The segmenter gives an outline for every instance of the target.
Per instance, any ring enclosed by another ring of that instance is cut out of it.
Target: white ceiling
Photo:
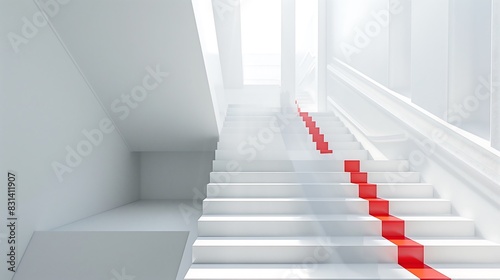
[[[183,0],[72,0],[66,5],[61,7],[61,11],[51,19],[54,28],[122,134],[132,151],[164,151],[213,150],[218,136],[217,125],[194,16],[191,1]],[[112,112],[111,107],[112,102],[123,95],[129,95],[133,87],[141,85],[144,77],[148,74],[146,70],[148,66],[154,69],[158,64],[161,71],[169,72],[169,77],[155,89],[148,94],[146,99],[130,112],[129,116],[122,120],[122,113]]]

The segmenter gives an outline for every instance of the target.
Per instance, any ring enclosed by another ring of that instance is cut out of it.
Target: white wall
[[[491,22],[492,29],[492,81],[493,83],[491,89],[492,94],[491,99],[491,123],[490,127],[491,131],[491,145],[498,150],[500,150],[500,0],[492,0],[492,24]]]
[[[193,9],[195,14],[197,29],[204,60],[204,64],[209,85],[214,110],[219,131],[221,130],[227,109],[227,104],[225,98],[225,93],[218,46],[214,15],[212,4],[210,1],[202,0],[193,0]]]
[[[328,0],[318,0],[318,111],[322,112],[326,111],[327,99],[327,75],[328,51],[327,40],[328,36],[327,21],[328,17],[327,8],[327,4]]]
[[[318,0],[296,0],[295,3],[295,24],[296,36],[295,40],[296,44],[295,48],[296,56],[295,62],[296,72],[296,88],[297,92],[307,93],[311,96],[317,105],[318,99],[318,30]]]
[[[328,20],[327,24],[328,36],[328,59],[336,58],[345,62],[374,79],[387,86],[389,79],[389,30],[388,26],[389,20],[385,14],[398,14],[390,11],[400,11],[400,6],[389,3],[395,1],[383,0],[333,0],[327,2],[327,6]],[[399,0],[394,2],[398,4]]]
[[[218,42],[218,46],[220,55],[220,60],[225,88],[231,88],[231,89],[243,87],[243,72],[241,38],[241,14],[240,10],[241,4],[241,0],[215,0],[212,1],[214,13],[214,18]]]
[[[123,134],[132,151],[163,151],[213,150],[218,136],[217,118],[219,115],[213,107],[216,102],[211,93],[220,89],[221,84],[215,82],[216,75],[212,76],[215,62],[212,55],[204,57],[191,0],[154,0],[132,1],[110,0],[71,0],[51,21],[70,52],[93,87],[95,91]],[[162,72],[155,75],[149,72]],[[204,58],[211,62],[205,64]],[[208,68],[210,77],[206,76]]]
[[[450,8],[449,83],[448,102],[447,106],[448,112],[446,116],[449,122],[483,138],[489,140],[490,128],[490,88],[489,88],[492,63],[491,58],[491,0],[451,0]]]
[[[281,0],[281,76],[281,91],[287,93],[290,98],[295,99],[296,91],[296,66],[295,58],[296,60],[295,42],[296,44],[295,35],[295,0]]]
[[[412,1],[411,58],[412,62],[411,71],[412,75],[411,92],[411,99],[416,104],[439,117],[443,118],[446,112],[448,100],[447,98],[448,88],[448,62],[449,20],[449,0],[436,1],[430,0],[420,0],[416,1]]]
[[[0,116],[2,136],[0,140],[0,171],[6,176],[7,170],[16,171],[19,183],[17,193],[18,205],[17,260],[19,261],[34,231],[50,229],[137,200],[139,195],[138,157],[130,152],[117,130],[103,134],[102,142],[92,146],[92,152],[73,167],[71,173],[63,173],[61,182],[51,166],[55,161],[66,165],[67,148],[76,149],[79,144],[86,143],[86,137],[82,134],[83,130],[94,130],[99,128],[99,123],[108,117],[103,109],[49,27],[45,26],[32,30],[25,44],[19,45],[19,53],[14,51],[8,37],[10,31],[22,36],[23,17],[30,21],[39,12],[33,1],[0,1],[0,15],[2,22],[0,29],[0,83],[1,105]],[[0,276],[1,279],[10,279],[11,275],[5,270],[5,256],[2,252]],[[1,209],[6,209],[6,199],[3,191],[0,202]],[[6,243],[2,239],[0,251],[6,252]],[[0,221],[5,221],[6,211],[1,211]],[[3,235],[7,227],[2,226],[1,230]]]
[[[162,153],[141,153],[141,199],[188,199],[199,198],[206,195],[206,186],[209,182],[209,176],[212,169],[212,162],[215,157],[214,152],[166,152]]]
[[[393,90],[408,97],[411,97],[411,21],[412,19],[411,0],[398,0],[400,8],[400,12],[397,14],[391,14],[389,22],[389,87]]]

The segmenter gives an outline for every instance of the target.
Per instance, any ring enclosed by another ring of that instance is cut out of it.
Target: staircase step
[[[233,146],[237,146],[244,141],[249,141],[251,137],[259,137],[258,134],[249,135],[245,134],[225,134],[220,136],[219,142],[230,142]],[[324,136],[324,140],[328,142],[344,142],[349,141],[351,142],[356,141],[355,137],[351,133],[347,134],[340,134],[332,135],[328,134]],[[309,134],[292,134],[288,133],[286,141],[290,141],[294,140],[303,142],[304,141],[313,142],[313,137]],[[273,139],[279,139],[284,136],[280,134],[273,134]],[[262,143],[265,143],[265,141],[258,140]],[[267,134],[265,139],[268,138]],[[263,136],[260,137],[263,138]]]
[[[276,215],[325,214],[357,214],[361,215],[369,213],[369,201],[359,198],[208,198],[203,201],[203,213],[209,215],[227,215],[231,214],[240,215],[263,215],[267,214]],[[407,214],[420,215],[445,215],[451,213],[451,207],[449,201],[441,199],[392,199],[388,201],[391,215],[403,215]]]
[[[285,134],[283,135],[292,134],[306,135],[309,133],[309,129],[305,126],[301,127],[287,127],[284,129],[278,131],[275,127],[274,131],[270,128],[265,128],[257,127],[253,128],[241,127],[235,127],[223,128],[220,134],[220,137],[226,137],[232,135],[242,135],[250,137],[253,136],[258,136],[259,134],[268,136],[266,135],[271,134],[278,135]],[[327,127],[325,128],[321,128],[320,131],[321,134],[330,135],[341,135],[350,133],[349,129],[342,127]]]
[[[310,237],[303,237],[274,238],[252,237],[227,238],[215,237],[204,237],[197,239],[193,245],[193,263],[239,263],[302,264],[308,259],[320,256],[322,258],[316,258],[317,263],[398,263],[398,246],[383,237],[373,236],[326,236]],[[424,258],[427,262],[436,263],[500,263],[500,246],[489,241],[477,239],[415,239],[414,241],[425,246]]]
[[[324,118],[335,117],[337,116],[333,113],[329,112],[308,112],[308,115],[314,118]]]
[[[369,263],[397,263],[397,246],[384,238],[375,236],[367,237],[362,236],[354,237],[322,237],[265,238],[209,238],[198,238],[193,245],[193,263],[258,263],[301,264],[311,257],[322,255],[321,259],[316,259],[317,263],[340,263],[344,262]]]
[[[429,265],[438,271],[454,280],[469,280],[473,279],[484,280],[496,280],[500,279],[500,264],[475,264],[477,263],[467,264],[463,263],[459,264],[453,264],[429,263]]]
[[[263,115],[253,115],[255,116],[247,115],[248,116],[242,115],[228,115],[226,116],[224,121],[227,122],[253,122],[251,121],[268,122],[276,119],[281,123],[287,123],[290,121],[302,121],[302,118],[297,114],[287,114],[273,113],[269,113],[271,114]],[[331,120],[335,121],[339,121],[341,120],[337,118],[333,118]]]
[[[336,150],[331,154],[320,154],[320,152],[316,150],[304,150],[284,151],[286,150],[279,151],[263,148],[263,150],[258,150],[257,148],[247,145],[237,150],[217,150],[215,153],[215,159],[218,160],[309,160],[307,159],[316,160],[342,160],[354,158],[361,160],[365,160],[368,159],[368,150]]]
[[[297,117],[296,119],[290,119],[285,122],[278,119],[271,118],[268,120],[264,120],[260,119],[254,120],[251,119],[247,120],[225,120],[224,124],[224,128],[232,128],[236,127],[247,128],[264,128],[277,127],[275,126],[282,127],[305,127],[305,124],[303,120]],[[344,123],[340,121],[336,120],[322,120],[317,122],[316,121],[318,128],[319,126],[321,130],[324,127],[345,127]]]
[[[325,198],[342,197],[359,197],[358,185],[350,183],[255,183],[210,183],[207,187],[207,197],[212,198],[272,198],[321,197]],[[433,186],[429,184],[417,183],[392,184],[387,183],[377,184],[378,193],[378,197],[385,198],[433,198]]]
[[[352,280],[371,280],[375,279],[392,280],[400,279],[403,280],[410,279],[414,280],[419,278],[397,264],[390,264],[370,263],[360,264],[356,263],[352,264],[326,264],[310,263],[313,259],[308,262],[300,265],[294,264],[194,264],[187,274],[184,280],[267,280],[290,279],[331,280],[335,279]]]
[[[218,172],[233,171],[235,163],[244,172],[250,171],[253,172],[257,171],[270,172],[290,172],[294,171],[307,172],[340,172],[344,171],[344,160],[334,160],[326,162],[322,160],[254,160],[249,162],[247,161],[223,160],[215,160],[213,163],[213,171]],[[395,171],[404,172],[409,170],[409,166],[408,161],[400,160],[364,160],[360,162],[360,170],[367,172],[374,172]],[[357,142],[352,143],[359,144]]]
[[[283,151],[287,149],[296,150],[302,149],[309,150],[316,150],[316,144],[310,140],[305,140],[301,142],[297,141],[284,143],[283,141],[273,141],[270,143],[263,144],[266,150],[281,150]],[[328,144],[335,150],[362,150],[363,148],[360,142],[336,142]],[[241,143],[225,142],[218,142],[218,150],[224,151],[222,150],[228,151],[241,149],[241,147],[237,146]],[[245,146],[249,148],[249,145]]]
[[[305,236],[381,236],[381,221],[374,217],[366,215],[201,215],[198,224],[198,235],[206,237],[232,237],[245,236],[249,237],[270,236],[274,237]],[[405,220],[405,231],[407,236],[411,238],[420,237],[474,237],[475,231],[473,220],[455,216],[397,216]]]
[[[271,130],[271,127],[248,127],[237,126],[233,127],[224,127],[221,132],[221,135],[226,134],[240,134],[255,135],[261,132],[266,129]],[[277,134],[290,133],[309,133],[309,129],[304,125],[297,124],[292,126],[292,125],[287,126],[283,129],[277,131],[277,128],[273,128],[273,132]],[[325,134],[346,134],[350,133],[349,129],[345,127],[334,127],[329,126],[320,128],[320,133]]]
[[[495,264],[500,264],[500,244],[495,243],[487,240],[474,238],[464,239],[447,239],[441,238],[437,239],[421,238],[412,239],[425,247],[425,259],[427,263],[472,263]],[[447,250],[443,250],[443,248],[447,248]]]
[[[351,174],[344,172],[212,172],[210,175],[210,183],[296,183],[327,183],[331,182],[344,183],[351,183]],[[367,174],[368,182],[373,183],[416,183],[420,182],[420,176],[418,172],[371,172]]]
[[[257,111],[253,110],[239,111],[233,110],[235,111],[228,110],[227,115],[226,117],[239,116],[250,117],[269,116],[276,116],[277,114],[281,114],[281,111],[279,110],[267,111]]]
[[[258,137],[258,135],[254,135],[248,136],[249,135],[231,134],[232,135],[226,134],[228,135],[221,136],[218,143],[226,143],[231,146],[238,147],[241,143],[250,141],[251,137]],[[337,135],[325,135],[324,140],[329,143],[333,145],[337,142],[356,142],[356,140],[352,134],[339,134]],[[290,137],[286,139],[287,143],[293,141],[301,143],[307,142],[309,143],[313,143],[313,139],[312,135],[308,134],[302,135],[296,135],[292,138]],[[272,141],[275,141],[275,139],[282,139],[281,135],[275,135]],[[271,142],[267,140],[263,141],[259,139],[260,143]]]

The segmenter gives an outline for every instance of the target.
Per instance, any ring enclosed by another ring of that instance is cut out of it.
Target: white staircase
[[[474,221],[454,215],[449,201],[435,197],[432,185],[421,182],[419,173],[409,171],[408,162],[396,160],[380,161],[371,160],[369,154],[342,123],[333,114],[311,113],[334,154],[320,154],[299,115],[282,115],[278,109],[240,106],[230,106],[220,138],[201,218],[198,223],[198,238],[193,245],[193,264],[184,279],[188,280],[246,279],[444,279],[418,276],[398,264],[398,246],[381,236],[382,222],[370,214],[368,201],[359,197],[357,184],[351,183],[350,174],[344,171],[344,160],[360,160],[361,170],[368,172],[368,183],[377,183],[378,197],[389,201],[390,214],[405,221],[405,235],[425,247],[425,263],[451,279],[500,279],[500,245],[475,236]]]

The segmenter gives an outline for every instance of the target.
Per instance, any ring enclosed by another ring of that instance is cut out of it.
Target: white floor
[[[183,255],[177,257],[182,258],[176,280],[183,279],[191,264],[191,259],[192,245],[197,236],[197,221],[201,214],[201,202],[189,200],[141,200],[136,202],[120,207],[102,213],[76,222],[56,229],[54,231],[164,231],[168,232],[173,231],[189,231],[189,236],[185,246],[185,250]]]

